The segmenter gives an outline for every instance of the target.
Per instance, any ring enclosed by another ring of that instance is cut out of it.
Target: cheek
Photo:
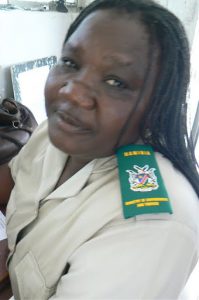
[[[106,105],[106,109],[102,109],[104,110],[100,112],[102,117],[101,120],[101,125],[104,129],[104,133],[113,137],[116,138],[118,137],[122,129],[125,125],[128,119],[130,111],[132,110],[132,102],[128,103],[123,102],[119,102],[115,101],[114,105]]]
[[[114,124],[115,132],[117,132],[118,141],[117,142],[117,147],[118,147],[129,144],[134,143],[140,138],[140,128],[144,120],[143,119],[144,115],[146,111],[146,105],[139,105],[136,107],[134,103],[130,105],[126,106],[120,109],[120,112],[115,119]],[[111,121],[111,118],[109,118],[109,121]]]
[[[45,85],[44,93],[45,99],[45,103],[47,115],[51,111],[53,103],[55,102],[57,90],[56,83],[51,77],[48,77]]]
[[[126,129],[124,132],[121,142],[121,144],[134,143],[140,138],[140,129],[144,121],[144,116],[146,109],[146,107],[144,107],[139,109],[130,115],[129,118],[128,122],[126,125]]]

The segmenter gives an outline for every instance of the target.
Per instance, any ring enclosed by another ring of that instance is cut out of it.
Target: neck
[[[87,164],[92,160],[86,160],[78,159],[77,157],[69,156],[67,161],[65,165],[61,175],[56,185],[56,189],[58,187],[70,178],[75,174]]]
[[[70,155],[66,163],[65,168],[69,170],[70,170],[71,174],[72,174],[71,176],[78,172],[81,169],[92,160],[90,159],[82,159],[77,157],[71,156]]]

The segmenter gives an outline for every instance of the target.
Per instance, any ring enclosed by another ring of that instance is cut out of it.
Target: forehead
[[[138,16],[134,14],[120,13],[116,11],[112,10],[98,10],[85,18],[68,40],[66,44],[70,44],[74,49],[80,46],[85,47],[88,52],[93,50],[94,48],[98,53],[99,56],[102,52],[112,53],[116,53],[121,56],[128,56],[132,59],[134,55],[135,60],[142,57],[146,57],[148,52],[149,46],[149,34],[145,25],[141,23]]]

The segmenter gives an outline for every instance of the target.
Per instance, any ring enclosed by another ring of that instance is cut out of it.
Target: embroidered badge
[[[119,175],[121,191],[123,212],[125,218],[130,218],[142,214],[167,213],[172,214],[172,208],[170,203],[168,194],[162,177],[160,171],[154,152],[152,147],[148,145],[128,145],[122,147],[118,149],[116,155],[117,155]]]
[[[157,190],[159,186],[157,180],[157,178],[155,174],[156,169],[154,168],[149,168],[148,164],[143,167],[140,167],[136,165],[133,166],[133,168],[138,172],[136,172],[132,170],[127,170],[125,171],[129,173],[129,177],[130,189],[136,192],[138,191],[142,192],[146,192],[150,191]]]

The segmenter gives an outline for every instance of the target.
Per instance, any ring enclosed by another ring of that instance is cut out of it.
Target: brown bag
[[[0,105],[0,165],[6,163],[19,152],[20,149],[26,144],[32,133],[37,126],[37,123],[31,111],[24,105],[10,98],[5,98]]]

